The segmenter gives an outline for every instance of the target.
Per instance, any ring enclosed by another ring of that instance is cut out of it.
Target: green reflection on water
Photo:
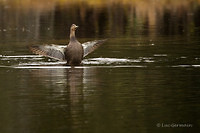
[[[199,80],[194,78],[190,79],[200,71],[193,69],[186,69],[172,68],[168,69],[162,68],[94,68],[48,69],[0,69],[0,75],[5,78],[1,80],[1,115],[1,119],[5,120],[2,124],[1,131],[6,132],[19,132],[23,131],[28,132],[88,132],[136,132],[140,131],[144,132],[151,131],[155,132],[159,131],[155,124],[160,123],[190,123],[198,127],[198,121],[194,115],[198,116],[199,108],[198,88]],[[194,127],[186,130],[194,131],[198,128]],[[184,131],[185,129],[179,127],[178,131]]]

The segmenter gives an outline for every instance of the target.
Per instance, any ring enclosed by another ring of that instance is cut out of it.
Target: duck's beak
[[[79,26],[75,25],[76,30]]]

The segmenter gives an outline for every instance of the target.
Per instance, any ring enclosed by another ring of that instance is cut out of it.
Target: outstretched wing
[[[33,52],[33,53],[45,56],[59,60],[66,60],[65,57],[64,52],[64,48],[65,50],[66,46],[61,46],[52,44],[50,45],[35,45],[28,47],[31,49],[29,50]]]
[[[103,39],[105,40],[98,40],[86,42],[82,44],[84,51],[84,57],[91,53],[92,52],[96,49],[108,39]]]

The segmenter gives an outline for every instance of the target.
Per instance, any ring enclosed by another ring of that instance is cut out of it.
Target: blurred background
[[[77,36],[80,38],[85,38],[104,37],[109,38],[116,37],[114,38],[140,36],[150,36],[153,38],[154,36],[171,35],[183,35],[188,36],[195,35],[199,35],[200,31],[199,27],[200,23],[200,0],[127,0],[72,0],[74,1],[66,0],[15,0],[0,0],[0,37],[1,41],[8,39],[11,40],[15,39],[22,40],[38,40],[50,38],[55,39],[68,39],[69,29],[70,25],[74,23],[80,26]]]

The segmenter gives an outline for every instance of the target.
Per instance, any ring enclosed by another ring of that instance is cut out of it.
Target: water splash
[[[77,68],[82,67],[82,68],[95,67],[117,68],[118,67],[122,68],[123,67],[131,67],[135,68],[152,67],[163,67],[182,68],[186,68],[191,67],[196,68],[200,67],[200,65],[196,64],[190,64],[184,65],[184,63],[182,64],[171,64],[170,66],[170,60],[168,60],[168,55],[166,54],[154,54],[153,56],[147,57],[139,57],[135,59],[123,58],[88,58],[83,60],[82,62],[82,66],[77,67]],[[0,55],[0,67],[24,68],[70,68],[70,66],[66,66],[67,62],[65,61],[57,61],[53,59],[51,59],[38,55],[22,55],[10,56]],[[174,58],[174,60],[178,60],[183,59],[187,58],[186,56],[182,56],[178,58]],[[194,60],[198,60],[195,57]]]
[[[139,59],[134,60],[134,59],[117,58],[88,58],[90,59],[85,59],[83,60],[83,64],[87,64],[86,65],[90,64],[91,66],[91,64],[94,65],[105,64],[103,65],[118,64],[125,64],[137,62],[141,62],[140,61]]]

